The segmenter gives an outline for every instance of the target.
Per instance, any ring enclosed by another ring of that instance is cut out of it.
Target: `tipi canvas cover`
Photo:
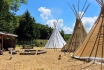
[[[69,5],[74,13],[76,17],[76,20],[73,32],[71,36],[67,42],[65,46],[64,45],[61,51],[63,51],[74,52],[84,40],[87,35],[87,33],[82,23],[81,18],[82,18],[84,14],[83,12],[83,15],[80,15],[77,11],[76,13],[75,7],[73,10],[72,7],[70,5],[69,3]],[[90,6],[88,5],[86,9]],[[73,6],[74,6],[74,5],[73,4]],[[86,10],[85,9],[85,11],[86,11]],[[81,13],[82,13],[82,12],[81,11]]]
[[[61,35],[57,29],[56,26],[55,21],[54,24],[55,25],[52,33],[46,45],[45,44],[45,48],[62,48],[66,43]]]
[[[90,31],[88,35],[84,41],[80,46],[75,52],[73,55],[74,58],[84,59],[93,60],[95,61],[93,62],[98,61],[104,61],[104,4],[103,0],[97,0],[101,7],[101,11],[99,16],[94,25]]]
[[[62,48],[62,51],[67,51],[71,52],[76,50],[78,46],[82,43],[85,38],[87,34],[87,33],[82,23],[81,19],[76,18],[76,21],[74,29],[72,34],[65,46]]]

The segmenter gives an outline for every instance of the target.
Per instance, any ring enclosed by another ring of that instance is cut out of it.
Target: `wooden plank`
[[[34,52],[21,52],[20,55],[34,55],[36,53]]]

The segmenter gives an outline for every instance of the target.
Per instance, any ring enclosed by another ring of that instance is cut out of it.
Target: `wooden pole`
[[[13,47],[13,38],[11,36],[11,43],[10,54],[10,59],[12,59],[12,55]]]
[[[3,50],[3,43],[4,39],[3,41],[3,35],[1,35],[1,39],[2,41],[1,46],[1,50]]]
[[[65,51],[66,53],[65,48],[65,46],[64,48],[64,55],[66,55]],[[63,45],[64,46],[64,42]]]
[[[102,5],[102,3],[98,0],[96,0],[101,7]]]
[[[82,16],[82,13],[86,5],[87,1],[88,0],[86,0],[82,9],[81,14]],[[82,17],[81,15],[80,17]]]
[[[87,10],[90,5],[89,3],[85,10],[82,16],[81,15],[81,20],[83,16]]]
[[[102,57],[101,64],[101,70],[102,70],[102,67],[103,59],[104,55],[103,57],[104,53],[103,55],[104,49],[103,50],[104,46],[104,43],[103,45],[104,41],[104,26],[102,25],[103,32],[103,36],[102,47],[102,53],[101,57],[102,55],[101,59]]]
[[[80,0],[78,0],[78,16],[79,14],[79,8]],[[79,17],[80,17],[80,16],[79,15]]]
[[[74,3],[73,6],[75,12],[77,16],[78,19],[79,17],[79,16],[75,8]]]
[[[100,38],[101,37],[101,29],[102,29],[103,19],[102,19],[101,25],[100,25],[100,28],[97,35],[96,41],[95,40],[94,47],[96,43],[97,43],[97,48],[95,53],[94,63],[97,55],[97,53],[99,48]],[[97,39],[98,38],[98,40]],[[97,42],[98,41],[98,42]]]
[[[73,12],[76,17],[77,17],[77,15],[73,9],[68,2],[67,2],[69,6]]]

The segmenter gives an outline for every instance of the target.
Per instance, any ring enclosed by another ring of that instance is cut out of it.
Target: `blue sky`
[[[55,20],[59,21],[58,22],[57,26],[59,30],[62,29],[63,29],[66,34],[69,34],[73,32],[74,24],[76,20],[76,18],[74,14],[68,5],[67,2],[72,6],[72,4],[74,4],[76,8],[77,12],[78,10],[78,0],[28,0],[28,4],[24,5],[22,4],[19,9],[16,13],[16,15],[21,15],[25,13],[27,9],[30,12],[31,16],[35,18],[36,20],[36,22],[46,25],[46,24],[52,27],[53,27],[53,21]],[[87,32],[89,32],[89,31],[97,18],[99,15],[100,11],[100,7],[96,1],[97,0],[87,0],[87,2],[86,7],[90,2],[90,5],[88,9],[82,19],[83,25],[84,25]],[[79,11],[80,13],[82,9],[85,2],[85,0],[80,0]]]

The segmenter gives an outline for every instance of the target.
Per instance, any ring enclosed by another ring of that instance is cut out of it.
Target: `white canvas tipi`
[[[59,32],[56,27],[57,23],[53,22],[54,26],[53,32],[52,33],[46,45],[45,44],[45,48],[62,48],[66,43],[63,38]]]

